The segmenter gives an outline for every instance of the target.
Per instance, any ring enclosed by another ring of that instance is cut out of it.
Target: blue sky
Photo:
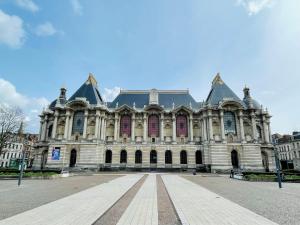
[[[300,129],[300,121],[298,117],[300,110],[299,98],[300,70],[300,13],[300,0],[190,0],[186,1],[178,0],[110,0],[0,0],[0,102],[20,106],[26,114],[27,131],[38,132],[39,123],[37,115],[43,107],[58,96],[61,85],[67,87],[69,96],[84,82],[90,71],[97,78],[101,93],[109,100],[118,92],[118,88],[129,89],[184,89],[188,88],[197,101],[201,101],[207,97],[213,78],[218,71],[226,83],[242,98],[244,85],[250,86],[252,96],[267,108],[273,116],[272,121],[273,132],[288,133]]]

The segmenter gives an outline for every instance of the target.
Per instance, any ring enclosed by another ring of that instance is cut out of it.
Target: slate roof
[[[95,79],[92,74],[90,74],[86,82],[70,97],[68,101],[71,101],[76,99],[77,98],[86,98],[87,101],[91,104],[99,104],[103,103],[103,102],[102,98],[98,89],[97,81]]]
[[[213,81],[211,90],[207,98],[206,103],[207,103],[213,106],[217,106],[218,105],[220,101],[227,100],[235,101],[241,103],[244,107],[245,105],[245,103],[226,85],[221,78],[219,74],[218,74]]]
[[[201,103],[196,102],[192,96],[190,95],[188,91],[162,91],[158,90],[158,102],[159,106],[166,108],[173,108],[173,101],[175,107],[182,106],[190,107],[190,102],[191,104],[193,109],[199,109],[201,105]],[[123,91],[115,98],[113,102],[108,103],[108,107],[111,108],[115,108],[118,103],[118,107],[122,106],[123,105],[127,105],[131,107],[133,107],[134,103],[136,108],[144,108],[144,106],[148,106],[149,104],[149,95],[150,91],[146,90],[147,91],[136,91],[138,92],[130,91]]]

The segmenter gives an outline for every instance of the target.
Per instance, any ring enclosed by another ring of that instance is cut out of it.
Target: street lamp
[[[277,178],[278,184],[280,189],[281,188],[282,188],[281,174],[280,167],[280,163],[278,155],[278,152],[276,147],[274,147],[275,159],[276,166]]]
[[[22,158],[20,171],[18,181],[18,186],[22,185],[21,184],[22,179],[24,170],[24,166],[26,151],[26,144],[24,141],[23,143]]]

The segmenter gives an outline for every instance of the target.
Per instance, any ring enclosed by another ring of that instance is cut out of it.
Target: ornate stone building
[[[59,97],[41,114],[40,141],[37,147],[38,153],[35,162],[35,167],[52,168],[61,168],[69,167],[95,169],[123,168],[130,169],[190,169],[203,167],[209,171],[228,171],[234,168],[249,170],[274,170],[273,147],[270,142],[270,115],[250,95],[249,87],[244,89],[244,96],[243,101],[223,82],[219,74],[213,80],[211,90],[205,102],[198,102],[190,95],[188,90],[121,90],[118,96],[111,102],[104,102],[97,85],[95,78],[90,74],[86,82],[67,100],[66,89],[62,87]]]

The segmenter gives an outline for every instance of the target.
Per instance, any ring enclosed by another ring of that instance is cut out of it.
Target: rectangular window
[[[72,134],[78,133],[82,135],[83,134],[84,122],[84,113],[83,111],[79,111],[74,114],[74,115],[73,123]]]
[[[233,112],[225,112],[224,115],[224,124],[225,134],[231,133],[236,134],[236,123],[235,116]]]

